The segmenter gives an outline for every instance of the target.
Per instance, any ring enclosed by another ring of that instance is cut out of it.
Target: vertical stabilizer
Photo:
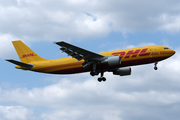
[[[39,56],[27,46],[21,41],[19,40],[17,41],[12,41],[13,44],[18,54],[21,61],[21,62],[26,63],[30,63],[34,61],[42,61],[47,60]]]

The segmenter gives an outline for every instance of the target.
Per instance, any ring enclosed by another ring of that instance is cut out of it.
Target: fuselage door
[[[158,47],[152,47],[152,55],[151,53],[152,57],[154,55],[158,55]]]

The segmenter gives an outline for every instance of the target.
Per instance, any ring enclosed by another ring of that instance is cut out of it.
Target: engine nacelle
[[[113,66],[120,65],[121,64],[121,60],[120,56],[110,56],[105,60],[100,63],[103,64],[107,64],[109,66]]]
[[[113,72],[114,75],[118,75],[122,76],[131,75],[131,68],[129,67],[125,67],[127,68],[120,68],[114,71]]]

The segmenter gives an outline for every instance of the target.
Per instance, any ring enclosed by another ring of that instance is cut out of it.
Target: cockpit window
[[[165,50],[170,48],[164,48]]]

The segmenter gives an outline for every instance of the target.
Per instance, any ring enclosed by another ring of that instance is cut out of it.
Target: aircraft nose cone
[[[170,53],[172,57],[175,53],[176,53],[173,49]]]
[[[176,53],[173,49],[172,52],[173,55]]]

